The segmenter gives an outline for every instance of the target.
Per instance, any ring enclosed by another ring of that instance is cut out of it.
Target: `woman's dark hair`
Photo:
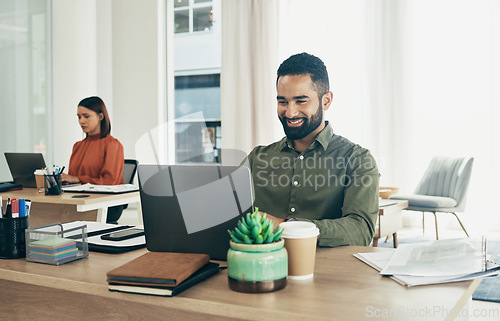
[[[315,56],[304,52],[297,54],[291,56],[280,65],[277,71],[277,77],[276,84],[280,77],[288,75],[310,75],[312,81],[319,98],[321,98],[329,89],[329,79],[327,70],[322,60]]]
[[[96,96],[85,98],[79,102],[78,106],[82,106],[95,112],[98,114],[102,113],[103,117],[100,123],[100,128],[101,138],[105,137],[109,134],[111,130],[111,126],[107,109],[102,99]]]

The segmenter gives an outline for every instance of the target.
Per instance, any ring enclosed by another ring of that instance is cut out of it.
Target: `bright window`
[[[38,152],[44,154],[46,163],[50,164],[52,160],[52,154],[47,155],[52,140],[51,135],[51,74],[50,56],[51,44],[51,14],[50,0],[35,0],[29,1],[3,0],[0,9],[0,110],[1,115],[0,122],[0,181],[11,181],[11,175],[4,157],[3,152]]]
[[[213,22],[213,8],[211,0],[174,0],[174,27],[175,33],[188,33],[208,31],[212,30]]]
[[[178,163],[187,162],[215,162],[220,148],[221,140],[220,103],[220,74],[202,74],[198,75],[179,76],[175,77],[175,112],[176,124],[175,128],[176,136],[176,160]]]

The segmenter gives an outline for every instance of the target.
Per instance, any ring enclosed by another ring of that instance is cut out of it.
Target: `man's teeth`
[[[298,120],[289,120],[289,122],[293,124],[297,124],[301,122],[303,120],[300,119]]]

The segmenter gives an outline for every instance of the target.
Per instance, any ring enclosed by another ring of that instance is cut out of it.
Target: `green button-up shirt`
[[[286,138],[267,146],[257,146],[248,157],[253,179],[255,192],[255,205],[259,210],[280,218],[291,216],[301,220],[314,222],[320,230],[317,246],[369,245],[374,233],[378,210],[379,173],[375,160],[369,151],[339,135],[335,135],[331,126],[327,123],[310,147],[301,153],[294,149],[292,141]]]

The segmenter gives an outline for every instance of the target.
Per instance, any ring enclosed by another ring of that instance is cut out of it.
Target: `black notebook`
[[[109,284],[109,290],[112,291],[142,294],[161,296],[166,296],[170,297],[176,295],[211,276],[219,272],[219,264],[210,262],[204,266],[193,274],[188,278],[176,286],[171,287],[141,286],[117,284],[111,282]]]

